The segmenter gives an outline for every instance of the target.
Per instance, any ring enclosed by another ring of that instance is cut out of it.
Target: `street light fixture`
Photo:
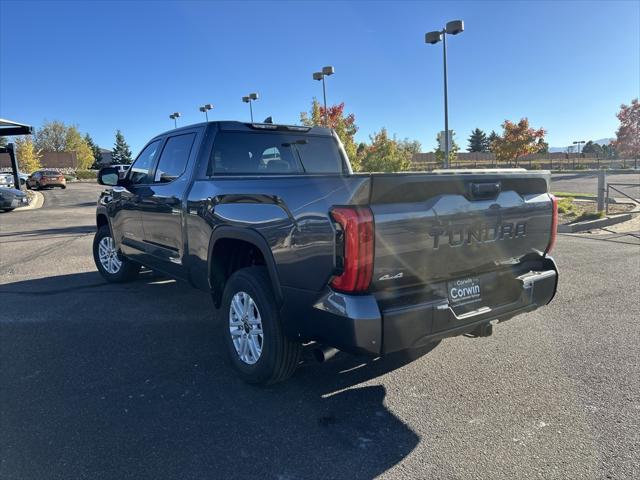
[[[213,109],[213,105],[211,104],[206,104],[200,107],[199,106],[199,111],[205,113],[206,119],[207,123],[208,121],[208,111]]]
[[[335,71],[333,66],[324,66],[320,72],[313,73],[313,79],[318,81],[322,80],[323,90],[324,110],[325,126],[328,126],[328,116],[327,107],[326,94],[325,77],[332,75],[336,72]]]
[[[259,95],[256,93],[251,93],[247,96],[243,96],[241,100],[245,103],[248,103],[250,108],[251,121],[253,124],[253,121],[252,102],[258,99],[259,99]]]
[[[177,117],[178,119],[181,115],[180,112],[174,112],[173,114],[169,115],[169,118],[173,120],[174,120],[174,128],[177,128]]]
[[[573,141],[572,143],[575,145],[577,145],[577,153],[580,154],[580,145],[587,143],[584,141]]]
[[[447,64],[446,35],[456,35],[464,31],[464,22],[461,20],[455,20],[447,23],[441,31],[433,31],[425,34],[425,43],[431,44],[435,44],[441,41],[443,42],[443,54],[444,76],[444,102],[445,124],[445,152],[444,167],[448,169],[449,163],[449,155],[450,143],[448,123],[448,102],[447,79]]]

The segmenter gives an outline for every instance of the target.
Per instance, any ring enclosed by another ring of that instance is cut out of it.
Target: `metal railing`
[[[610,196],[610,190],[612,190],[640,205],[640,198],[635,198],[615,187],[635,187],[640,189],[640,184],[632,183],[607,183],[606,188],[606,192],[605,211],[607,215],[609,214]]]

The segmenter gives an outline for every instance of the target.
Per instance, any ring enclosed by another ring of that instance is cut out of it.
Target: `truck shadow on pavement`
[[[0,314],[0,453],[0,475],[3,479],[24,478],[202,479],[259,478],[298,479],[325,478],[374,478],[403,460],[417,445],[420,437],[384,406],[386,391],[375,379],[405,365],[409,360],[399,356],[375,360],[342,355],[324,364],[305,363],[288,382],[266,388],[251,387],[237,378],[227,359],[209,296],[181,283],[150,275],[130,284],[106,285],[97,273],[89,272],[0,285],[3,308]]]

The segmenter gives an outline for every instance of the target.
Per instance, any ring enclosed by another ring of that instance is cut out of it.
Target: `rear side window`
[[[182,135],[171,137],[167,140],[166,144],[162,152],[156,171],[154,181],[157,183],[165,183],[173,181],[182,175],[186,169],[187,164],[196,134],[190,133]]]
[[[130,181],[134,184],[140,184],[149,183],[148,175],[161,145],[161,140],[156,140],[148,145],[139,155],[131,167],[130,172]]]
[[[219,132],[216,136],[210,162],[210,170],[216,175],[234,174],[273,175],[311,173],[343,173],[343,160],[335,140],[331,137],[325,137],[308,135],[282,134],[273,132],[269,133]]]

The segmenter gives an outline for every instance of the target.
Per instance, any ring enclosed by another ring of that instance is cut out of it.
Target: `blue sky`
[[[447,20],[463,18],[466,32],[448,39],[450,125],[463,147],[471,129],[498,130],[502,121],[527,116],[533,126],[547,128],[550,146],[565,146],[572,141],[613,136],[617,125],[615,114],[620,104],[640,95],[640,1],[425,2],[230,2],[17,2],[0,0],[0,116],[39,126],[46,118],[77,124],[83,132],[89,132],[102,147],[112,148],[115,129],[120,128],[135,152],[152,136],[173,126],[167,115],[180,110],[182,125],[204,120],[197,107],[205,102],[216,105],[209,118],[248,120],[248,108],[240,97],[255,90],[262,96],[253,109],[259,121],[271,114],[279,123],[297,123],[301,111],[308,109],[312,96],[321,97],[321,84],[312,80],[311,74],[324,65],[333,64],[337,72],[327,82],[329,104],[345,101],[347,111],[355,113],[361,141],[384,126],[392,133],[421,141],[425,152],[433,149],[437,132],[443,128],[442,48],[424,44],[424,32],[442,27]]]

